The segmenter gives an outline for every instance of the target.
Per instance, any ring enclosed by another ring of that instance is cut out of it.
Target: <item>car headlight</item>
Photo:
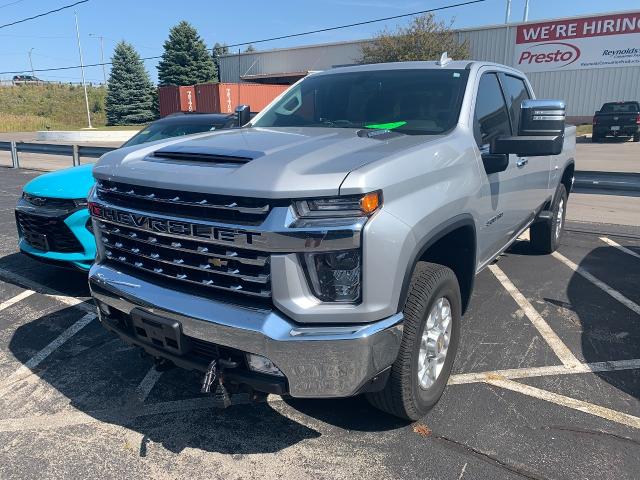
[[[319,299],[325,302],[354,303],[360,301],[361,289],[361,255],[360,250],[350,250],[335,252],[311,253],[303,254],[309,282],[314,295]]]
[[[377,191],[368,193],[364,195],[353,195],[338,197],[329,197],[313,199],[299,200],[294,202],[294,206],[296,213],[299,218],[332,218],[370,216],[381,206],[382,202],[381,192]]]

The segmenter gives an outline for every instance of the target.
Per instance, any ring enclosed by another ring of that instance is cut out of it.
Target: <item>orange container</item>
[[[180,107],[180,111],[187,112],[193,112],[197,111],[196,104],[197,106],[195,88],[194,86],[180,86],[179,89]]]
[[[176,112],[180,111],[180,98],[179,87],[175,86],[163,86],[158,88],[159,104],[160,116],[163,117]]]
[[[199,84],[195,86],[198,111],[216,113],[234,113],[237,106],[241,104],[249,104],[252,112],[259,112],[275,98],[288,88],[288,86],[278,85],[268,85],[244,83],[221,83],[213,84]]]

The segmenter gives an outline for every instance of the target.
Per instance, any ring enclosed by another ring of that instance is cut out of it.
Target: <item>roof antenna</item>
[[[436,62],[437,65],[442,67],[445,66],[453,60],[449,57],[447,52],[446,51],[442,53],[442,54],[439,61]]]

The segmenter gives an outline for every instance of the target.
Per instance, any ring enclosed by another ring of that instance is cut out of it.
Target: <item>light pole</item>
[[[89,107],[88,97],[85,79],[84,70],[83,59],[81,47],[78,20],[77,12],[74,12],[76,29],[77,39],[79,54],[82,82],[84,90],[85,101],[88,121],[88,128],[93,128],[91,123],[91,119]]]
[[[524,12],[523,17],[523,21],[526,22],[528,21],[529,9],[529,0],[525,0]]]
[[[30,65],[32,76],[35,81],[35,77],[34,70],[32,60],[32,52],[34,49],[35,48],[31,48],[28,53]]]
[[[88,35],[91,37],[99,38],[100,40],[101,60],[103,73],[104,85],[106,86],[107,82],[106,71],[105,67],[104,54],[104,42],[103,44],[104,36],[91,33]]]
[[[507,0],[506,5],[505,24],[508,24],[509,22],[511,11],[511,0]]]

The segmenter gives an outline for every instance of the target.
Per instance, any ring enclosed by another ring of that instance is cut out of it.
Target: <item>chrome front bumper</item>
[[[172,290],[137,278],[106,265],[96,264],[90,269],[89,282],[94,299],[129,315],[134,308],[142,309],[159,316],[180,322],[183,334],[211,343],[267,357],[284,373],[288,382],[290,396],[296,397],[346,397],[357,393],[364,385],[395,362],[402,337],[403,317],[400,313],[376,322],[366,324],[322,326],[295,323],[276,310],[244,307]]]

